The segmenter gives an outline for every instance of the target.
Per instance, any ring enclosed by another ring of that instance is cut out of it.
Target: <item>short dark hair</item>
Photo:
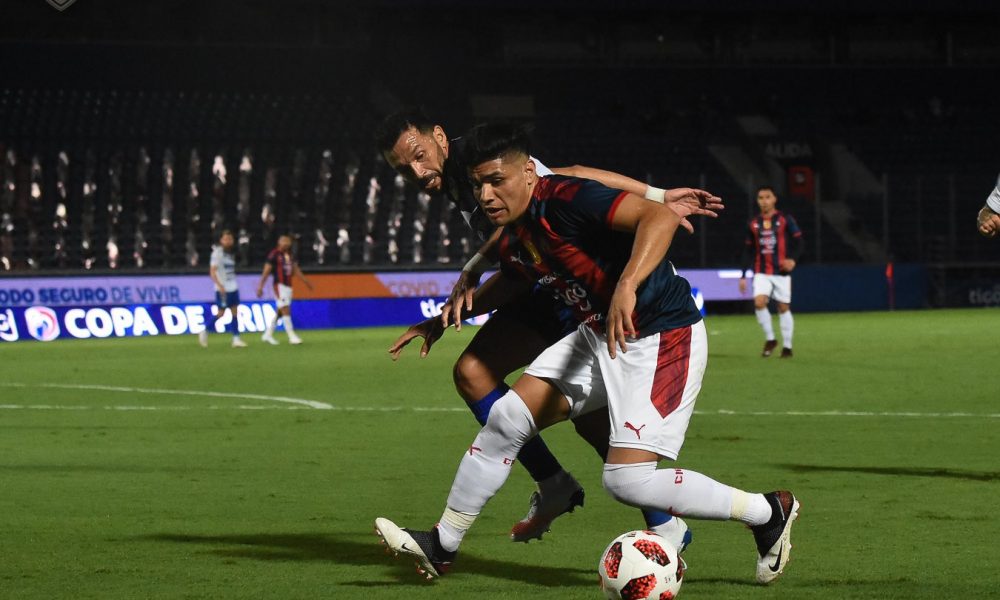
[[[382,120],[375,128],[374,137],[377,148],[381,152],[389,152],[395,145],[400,135],[412,127],[423,133],[428,133],[432,132],[436,123],[429,118],[420,107],[413,106],[402,109],[386,116]]]
[[[777,198],[778,195],[775,188],[771,185],[761,185],[756,189],[755,196],[759,195],[761,191],[767,190],[771,191],[773,195]]]
[[[219,232],[218,237],[218,238],[221,242],[221,238],[227,235],[229,235],[235,238],[235,236],[232,230],[230,229],[223,229]]]
[[[464,163],[469,167],[473,167],[487,161],[515,153],[530,156],[530,136],[527,128],[509,123],[502,122],[478,124],[463,136],[462,155]]]

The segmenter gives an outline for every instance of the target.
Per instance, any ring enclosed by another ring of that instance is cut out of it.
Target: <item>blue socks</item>
[[[655,510],[644,509],[642,512],[648,529],[651,529],[669,522],[673,517],[668,513]]]
[[[535,482],[543,481],[563,470],[561,465],[542,440],[540,436],[535,436],[525,443],[518,455],[518,459],[528,472]],[[508,392],[510,388],[502,382],[499,386],[479,400],[468,405],[480,425],[485,425],[491,408],[496,402]]]

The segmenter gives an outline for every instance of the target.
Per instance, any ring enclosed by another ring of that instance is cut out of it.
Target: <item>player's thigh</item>
[[[704,323],[700,321],[692,325],[651,335],[629,343],[628,352],[619,354],[616,359],[601,355],[599,360],[607,395],[611,426],[610,445],[614,448],[626,448],[655,453],[659,456],[675,459],[680,451],[701,385],[707,362],[707,338]]]
[[[276,308],[280,311],[285,308],[285,314],[287,314],[288,309],[292,301],[293,296],[291,287],[283,284],[278,284],[275,291],[276,291]]]
[[[773,292],[773,282],[769,275],[756,273],[753,278],[753,296],[757,299],[761,297],[770,298]]]
[[[783,303],[786,311],[792,300],[792,287],[791,276],[785,275],[772,276],[773,288],[772,296],[778,304],[780,309]]]
[[[456,370],[461,371],[460,376],[474,376],[476,370],[484,370],[500,379],[520,368],[526,366],[550,345],[550,341],[540,332],[528,323],[512,314],[498,312],[481,327],[458,359]]]
[[[528,382],[540,380],[555,388],[563,399],[561,406],[550,406],[549,410],[558,408],[558,417],[576,419],[597,410],[607,411],[607,393],[596,360],[596,353],[600,351],[593,336],[588,334],[589,328],[581,325],[577,330],[569,334],[542,352],[525,370],[524,374],[512,387],[520,394],[520,388]]]

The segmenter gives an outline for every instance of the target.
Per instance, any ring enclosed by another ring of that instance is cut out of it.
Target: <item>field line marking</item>
[[[290,397],[253,394],[190,390],[178,390],[99,385],[81,384],[67,384],[45,383],[35,384],[13,383],[0,383],[1,387],[15,387],[19,388],[32,387],[77,390],[90,390],[146,394],[152,394],[230,398],[248,400],[260,400],[306,406],[311,408],[329,410],[335,408],[331,405],[323,402]]]
[[[175,390],[93,385],[0,383],[0,387],[21,388],[39,387],[44,388],[111,391],[117,392],[215,397],[258,400],[283,403],[290,406],[247,405],[229,406],[157,406],[115,405],[97,406],[0,404],[0,410],[85,410],[98,409],[124,411],[179,411],[202,410],[297,410],[307,408],[348,412],[379,412],[384,413],[407,412],[430,413],[465,413],[469,409],[459,406],[443,407],[415,406],[336,406],[326,403],[296,398],[250,394],[187,390]],[[694,414],[701,416],[786,417],[883,418],[975,418],[1000,419],[1000,413],[885,411],[739,411],[724,409],[711,410],[695,410]]]

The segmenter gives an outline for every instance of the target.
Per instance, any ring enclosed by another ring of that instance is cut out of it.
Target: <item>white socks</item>
[[[270,320],[267,326],[266,333],[267,336],[273,336],[280,316],[276,313],[274,317]]]
[[[281,321],[285,328],[286,332],[290,337],[295,335],[294,329],[290,315],[285,316],[281,317]]]
[[[759,525],[767,522],[771,515],[771,508],[762,494],[750,494],[718,482],[702,474],[686,469],[658,469],[655,462],[604,465],[603,485],[611,496],[622,503],[641,508],[661,510],[684,517],[715,520],[738,520],[749,525]]]
[[[531,414],[522,400],[514,390],[510,390],[491,407],[487,422],[463,457],[447,500],[447,507],[439,522],[439,536],[443,549],[450,551],[456,550],[465,534],[486,503],[497,492],[507,479],[517,455],[524,443],[538,433]]]
[[[792,349],[792,342],[794,327],[794,319],[790,310],[785,312],[778,312],[779,322],[784,348]],[[756,318],[764,332],[767,341],[776,340],[773,328],[771,314],[766,308],[762,309],[755,309]]]
[[[773,329],[771,315],[767,308],[756,309],[755,314],[758,322],[762,328],[765,334],[766,340],[769,341],[775,340],[775,337]]]
[[[794,320],[790,310],[779,314],[779,324],[783,341],[783,347],[791,349],[794,326]]]

